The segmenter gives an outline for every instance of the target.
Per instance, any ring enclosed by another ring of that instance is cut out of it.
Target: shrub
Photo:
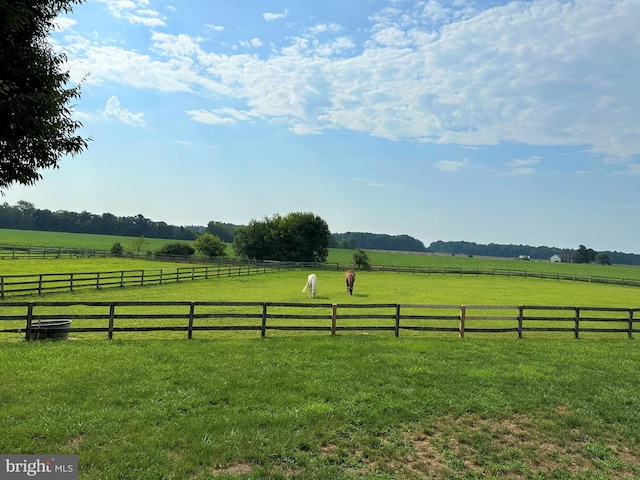
[[[115,255],[116,256],[121,256],[125,250],[120,242],[115,242],[117,243],[114,243],[110,250],[111,254]]]
[[[187,244],[178,242],[170,243],[165,245],[156,251],[156,256],[190,256],[195,253],[195,249],[191,246]]]

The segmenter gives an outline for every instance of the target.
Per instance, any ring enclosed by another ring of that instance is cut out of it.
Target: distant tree
[[[609,255],[608,255],[604,253],[600,253],[596,255],[596,259],[595,260],[597,264],[602,265],[612,265],[611,259],[610,259]]]
[[[195,249],[191,246],[185,243],[177,242],[172,242],[165,245],[156,251],[156,256],[190,256],[195,253]]]
[[[303,213],[295,212],[283,217],[277,214],[269,218],[265,217],[262,221],[253,220],[245,227],[240,228],[234,239],[233,247],[236,254],[242,257],[252,259],[309,262],[323,262],[327,259],[330,233],[327,223],[322,219],[312,213]]]
[[[72,6],[83,0],[1,0],[0,5],[0,160],[0,189],[4,189],[14,183],[30,185],[41,179],[40,168],[56,168],[61,158],[67,154],[76,155],[86,149],[88,140],[73,134],[82,126],[80,122],[72,119],[70,101],[80,97],[79,85],[69,88],[70,74],[62,69],[67,59],[63,53],[57,53],[46,38],[54,27],[54,20],[61,13],[72,12]]]
[[[114,243],[110,250],[113,255],[119,256],[123,254],[124,250],[124,249],[120,242],[115,242],[117,243]]]
[[[584,245],[580,245],[575,255],[574,259],[574,263],[591,263],[595,260],[596,256],[596,252],[592,249],[587,249]]]
[[[145,235],[143,235],[139,237],[131,240],[131,250],[137,253],[140,253],[143,247],[148,243],[144,236]]]
[[[206,227],[206,231],[212,235],[214,235],[224,242],[231,243],[238,231],[239,226],[231,224],[213,221],[210,221]]]
[[[359,248],[354,252],[353,256],[353,260],[354,264],[359,268],[357,269],[369,270],[371,267],[369,258],[367,252]]]
[[[216,236],[209,233],[205,233],[196,238],[195,242],[195,246],[196,250],[200,252],[209,257],[220,257],[225,255],[226,245],[220,238]]]

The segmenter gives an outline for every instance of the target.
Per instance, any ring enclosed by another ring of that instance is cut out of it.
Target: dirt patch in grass
[[[548,430],[530,421],[523,415],[515,415],[506,419],[497,420],[472,417],[448,417],[440,419],[425,432],[407,432],[406,439],[413,452],[404,462],[404,469],[411,477],[416,474],[426,478],[451,478],[469,475],[479,478],[488,477],[511,479],[522,478],[556,478],[565,474],[577,479],[595,472],[612,479],[637,478],[640,473],[640,458],[622,445],[601,445],[574,429],[561,438],[557,438]]]

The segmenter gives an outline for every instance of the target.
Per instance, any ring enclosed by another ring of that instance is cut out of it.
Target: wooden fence
[[[399,337],[401,331],[434,332],[451,332],[463,339],[467,333],[512,333],[521,339],[526,332],[566,332],[575,338],[594,332],[623,335],[630,338],[640,330],[637,325],[639,308],[541,306],[390,304],[342,304],[250,302],[9,302],[0,304],[0,334],[17,333],[31,339],[34,331],[45,328],[52,322],[67,321],[65,331],[73,336],[87,332],[101,332],[111,339],[118,333],[166,331],[185,332],[188,340],[207,331],[259,331],[263,338],[268,330],[290,330],[323,331],[334,335],[338,332],[358,330],[388,331]]]
[[[354,265],[335,263],[292,262],[275,262],[271,261],[238,263],[237,259],[232,261],[224,260],[207,265],[170,268],[125,270],[94,272],[55,273],[0,275],[0,300],[10,295],[39,295],[50,292],[71,291],[83,288],[99,288],[150,285],[191,280],[207,279],[213,277],[248,275],[275,271],[300,269],[335,270],[348,270]],[[404,273],[434,275],[456,275],[493,276],[576,281],[612,285],[640,287],[640,280],[598,276],[582,276],[570,274],[531,272],[523,270],[501,269],[490,269],[486,270],[449,267],[442,268],[387,266],[371,266],[370,271],[389,273]]]
[[[166,283],[221,277],[240,276],[293,268],[292,264],[269,263],[255,264],[224,265],[223,264],[172,268],[124,270],[115,271],[60,273],[0,275],[0,298],[4,299],[6,295],[42,294],[50,292],[71,291],[83,288],[98,288],[155,285]]]

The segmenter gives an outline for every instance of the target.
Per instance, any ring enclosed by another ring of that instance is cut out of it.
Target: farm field
[[[0,405],[0,453],[79,454],[80,479],[361,479],[521,479],[595,479],[640,478],[640,384],[636,381],[640,350],[624,334],[590,335],[575,341],[570,334],[531,335],[519,340],[514,335],[470,334],[462,340],[454,334],[416,333],[395,338],[392,332],[303,332],[275,331],[261,339],[258,332],[200,332],[190,341],[177,332],[122,332],[109,342],[104,334],[82,333],[68,342],[24,342],[19,335],[3,334],[0,344]],[[88,289],[38,296],[20,297],[20,301],[90,302],[134,301],[248,301],[326,303],[526,304],[639,307],[640,292],[637,288],[545,279],[378,272],[358,272],[353,297],[344,294],[343,271],[318,270],[318,297],[309,300],[301,291],[309,271],[298,270],[139,287]],[[0,262],[0,267],[39,269],[119,269],[112,259],[60,259],[47,264],[22,260]],[[135,268],[158,268],[158,262],[140,260]],[[494,260],[455,258],[460,262],[474,261],[481,268]],[[135,260],[115,259],[125,265]]]
[[[640,353],[634,341],[616,339],[596,340],[477,338],[473,339],[393,338],[377,335],[325,336],[172,340],[0,343],[0,400],[4,409],[0,421],[0,450],[4,453],[35,453],[78,454],[80,479],[259,479],[485,479],[618,479],[640,477],[640,387],[636,377]]]

